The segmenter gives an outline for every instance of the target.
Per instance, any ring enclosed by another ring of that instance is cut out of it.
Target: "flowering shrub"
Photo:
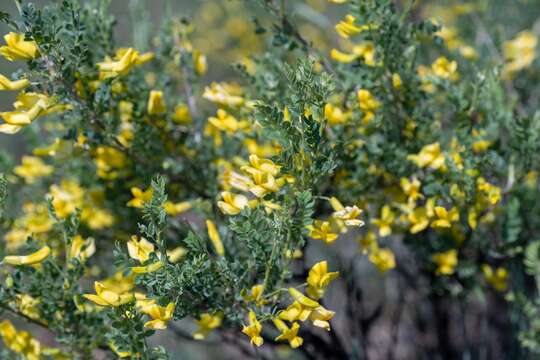
[[[43,7],[17,0],[15,16],[0,11],[0,19],[9,29],[0,56],[18,66],[16,72],[0,75],[0,90],[17,94],[13,107],[0,113],[2,138],[16,139],[26,153],[19,158],[13,149],[4,149],[0,157],[0,217],[3,230],[0,301],[2,358],[55,359],[119,358],[150,359],[181,358],[181,353],[158,342],[163,332],[182,340],[232,346],[246,357],[275,358],[295,356],[313,359],[378,358],[528,358],[540,353],[540,238],[538,171],[540,167],[539,63],[536,54],[540,6],[532,2],[440,1],[429,2],[372,0],[206,2],[191,22],[168,9],[156,28],[152,28],[145,2],[130,1],[135,36],[132,44],[115,44],[115,23],[106,0],[51,2]],[[54,342],[42,342],[20,320],[54,334]],[[507,27],[500,17],[517,13]],[[341,12],[333,26],[327,13]]]

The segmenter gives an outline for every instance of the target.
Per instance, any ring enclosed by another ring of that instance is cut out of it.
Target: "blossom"
[[[238,131],[246,129],[250,124],[246,121],[239,121],[233,116],[222,109],[218,109],[217,113],[217,117],[209,117],[208,120],[209,124],[222,131],[232,134]]]
[[[170,201],[166,201],[163,205],[163,207],[166,213],[171,216],[176,216],[181,214],[190,209],[191,209],[192,205],[191,203],[187,201],[176,203],[174,203]]]
[[[217,205],[224,214],[229,215],[235,215],[239,214],[242,210],[244,208],[248,205],[248,199],[244,195],[234,194],[224,190],[221,194],[223,201],[218,201]]]
[[[303,339],[297,335],[300,327],[298,323],[294,322],[290,329],[281,319],[274,319],[273,322],[276,327],[281,333],[278,337],[276,337],[275,341],[284,341],[282,340],[288,341],[292,348],[297,348],[303,344]]]
[[[388,205],[384,205],[381,210],[380,218],[376,218],[372,219],[372,223],[379,227],[379,236],[387,236],[391,234],[392,230],[391,226],[395,219],[395,214]]]
[[[27,79],[15,80],[11,80],[6,77],[5,76],[0,74],[0,90],[10,90],[14,91],[17,90],[21,90],[27,87],[30,83],[31,82]]]
[[[219,256],[223,256],[225,252],[219,233],[214,223],[210,220],[206,220],[208,235],[213,245],[216,252]]]
[[[331,231],[330,223],[327,221],[315,220],[313,225],[308,225],[307,228],[310,232],[309,234],[311,238],[319,240],[323,240],[326,244],[330,244],[334,242],[339,236]]]
[[[257,321],[256,315],[253,311],[249,311],[249,325],[244,325],[242,331],[245,334],[250,338],[250,343],[258,347],[262,345],[264,341],[260,334],[262,330],[262,326],[258,320]]]
[[[248,293],[244,290],[242,293],[242,296],[244,300],[250,302],[250,301],[255,302],[256,307],[260,307],[267,303],[267,301],[263,298],[264,286],[260,284],[258,285],[254,285]]]
[[[24,40],[25,36],[22,34],[10,32],[4,36],[6,44],[5,46],[0,47],[0,54],[10,61],[19,60],[30,60],[36,58],[38,55],[38,51],[37,44],[33,40],[28,41]]]
[[[210,87],[206,87],[203,94],[203,98],[215,103],[223,106],[236,107],[243,105],[244,101],[241,90],[238,86],[230,84],[224,83],[215,83],[215,82],[210,85]]]
[[[159,270],[165,264],[161,261],[157,261],[155,262],[145,266],[141,266],[131,267],[131,271],[135,274],[142,274],[151,273]]]
[[[384,248],[377,248],[371,251],[368,257],[369,261],[375,265],[379,271],[383,273],[391,269],[395,268],[395,258],[394,254],[390,249]]]
[[[364,222],[356,218],[361,215],[362,211],[355,205],[353,206],[347,206],[342,210],[334,212],[332,216],[343,221],[344,221],[345,225],[350,226],[358,226],[360,227],[364,225]]]
[[[375,28],[375,25],[361,25],[359,26],[354,23],[356,19],[352,14],[346,15],[344,20],[340,21],[335,27],[336,32],[343,38],[348,38],[353,35],[357,34],[363,31]]]
[[[166,307],[160,306],[153,301],[150,303],[148,303],[141,307],[141,312],[142,312],[150,316],[152,319],[144,324],[144,327],[156,330],[165,329],[167,328],[167,322],[172,320],[175,307],[175,303],[169,303]]]
[[[81,235],[76,235],[72,240],[71,246],[68,254],[68,258],[71,259],[77,258],[83,263],[95,253],[96,249],[95,244],[95,240],[92,238],[83,239]]]
[[[151,187],[144,191],[137,187],[132,187],[131,190],[133,197],[127,204],[128,207],[143,208],[144,204],[152,200],[153,192],[153,188]]]
[[[3,260],[3,264],[16,265],[33,265],[38,264],[42,262],[49,256],[51,252],[51,248],[48,246],[44,246],[37,251],[33,253],[28,255],[16,256],[17,255],[6,256]]]
[[[132,48],[122,48],[117,50],[116,54],[113,60],[107,57],[104,61],[97,64],[100,71],[100,80],[127,75],[131,69],[136,66],[141,65],[153,59],[154,55],[150,53],[141,54]]]
[[[247,173],[251,175],[259,172],[266,173],[273,176],[277,176],[279,173],[281,167],[277,165],[273,162],[271,160],[259,158],[256,154],[251,154],[249,157],[250,166],[242,166],[242,170]]]
[[[192,119],[192,118],[189,107],[185,104],[178,104],[175,108],[174,112],[171,117],[174,122],[178,124],[187,124],[191,123]]]
[[[147,107],[147,111],[149,115],[159,115],[165,113],[166,113],[167,109],[166,103],[164,102],[163,95],[163,91],[151,90],[148,101]]]
[[[40,158],[31,156],[22,156],[22,164],[14,168],[14,173],[19,176],[23,178],[26,182],[30,184],[34,182],[37,178],[47,176],[53,173],[54,169],[53,167],[44,163]]]
[[[150,254],[154,253],[154,245],[146,239],[141,237],[140,240],[137,236],[133,235],[130,240],[127,244],[128,252],[130,257],[142,263],[146,262],[150,258]]]
[[[184,247],[180,246],[170,250],[167,250],[167,256],[168,260],[172,263],[175,263],[179,261],[187,252],[187,251]]]
[[[73,180],[63,179],[59,187],[57,184],[51,185],[49,194],[52,199],[52,203],[56,213],[59,218],[65,218],[74,213],[76,209],[81,207],[84,197],[84,192],[77,182]]]
[[[503,44],[503,54],[506,61],[503,71],[502,77],[505,79],[511,78],[515,73],[530,66],[534,61],[536,57],[536,49],[538,41],[537,35],[530,31],[522,31],[513,39],[508,41]]]
[[[457,250],[453,249],[443,252],[439,252],[433,255],[432,256],[432,260],[437,264],[436,275],[449,275],[453,274],[456,266],[457,266],[458,262]]]
[[[213,315],[207,313],[203,313],[198,320],[195,321],[199,328],[193,333],[193,338],[197,340],[201,340],[206,338],[210,332],[220,326],[224,315],[220,313]]]
[[[503,267],[499,267],[494,269],[487,264],[482,264],[482,273],[483,273],[487,283],[493,287],[496,291],[502,292],[506,291],[508,287],[508,279],[509,275],[507,270]]]
[[[38,341],[31,336],[31,334],[25,331],[17,331],[10,320],[3,320],[0,324],[0,336],[1,336],[5,346],[12,351],[21,355],[28,360],[38,360],[42,358],[41,354],[42,350],[41,345]]]
[[[307,280],[308,286],[306,292],[311,298],[318,299],[322,298],[324,294],[325,290],[329,283],[335,279],[339,276],[339,272],[328,272],[328,266],[327,261],[322,261],[313,265],[309,272]]]
[[[334,125],[341,124],[345,123],[348,119],[350,115],[350,113],[343,112],[338,106],[335,106],[331,104],[327,103],[324,108],[324,115],[330,125]]]
[[[326,331],[330,331],[330,325],[329,321],[332,319],[336,312],[325,309],[323,306],[319,306],[310,313],[309,320],[311,320],[314,326],[322,328],[326,330]]]
[[[435,170],[440,169],[442,170],[445,169],[445,157],[440,148],[440,143],[436,142],[423,147],[418,154],[408,155],[408,159],[414,162],[419,168],[429,167]]]
[[[116,307],[134,301],[134,295],[129,292],[122,292],[122,288],[110,288],[105,286],[102,282],[94,281],[94,286],[96,294],[84,294],[83,297],[91,301],[100,306],[111,306]]]
[[[451,223],[459,220],[459,214],[458,209],[454,207],[449,211],[448,211],[443,207],[437,205],[434,209],[435,213],[437,219],[432,222],[431,226],[434,228],[446,228],[451,227]]]
[[[357,96],[360,108],[364,114],[363,120],[362,120],[365,124],[369,123],[374,116],[376,111],[381,107],[381,103],[367,90],[363,89],[357,90]]]
[[[345,53],[335,49],[330,50],[330,57],[334,60],[343,63],[351,63],[357,59],[362,58],[367,66],[374,66],[378,65],[376,60],[376,56],[375,45],[371,42],[366,42],[353,46],[352,53]]]
[[[448,79],[455,80],[457,73],[457,61],[451,61],[444,57],[438,57],[432,65],[432,70],[435,76],[439,77],[443,79]]]
[[[405,195],[407,195],[409,203],[414,203],[417,199],[421,199],[424,197],[423,196],[420,190],[421,186],[421,184],[419,180],[415,177],[414,177],[410,180],[406,178],[401,178],[400,181],[400,185]]]
[[[199,75],[204,75],[207,71],[207,61],[206,56],[196,49],[192,54],[193,59],[193,63],[195,72]]]

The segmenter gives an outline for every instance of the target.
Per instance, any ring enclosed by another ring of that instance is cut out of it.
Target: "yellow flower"
[[[187,252],[187,251],[184,247],[180,246],[177,247],[171,250],[167,250],[167,255],[168,259],[171,263],[175,263],[179,261]]]
[[[83,239],[81,235],[76,235],[72,240],[70,250],[68,254],[68,258],[71,259],[77,258],[83,263],[95,253],[96,249],[95,244],[95,240],[92,238]]]
[[[492,206],[496,204],[500,201],[501,197],[501,188],[498,187],[487,182],[483,177],[479,177],[477,180],[477,190],[486,194],[488,199]]]
[[[325,290],[329,283],[335,279],[339,276],[339,272],[328,272],[328,266],[327,261],[322,261],[313,265],[309,272],[307,280],[308,286],[306,292],[311,298],[318,299],[323,298]]]
[[[311,238],[318,240],[323,240],[326,244],[330,244],[334,242],[339,236],[331,231],[330,223],[327,221],[315,220],[313,225],[308,225],[307,228],[310,232],[309,234]]]
[[[133,354],[129,351],[122,351],[118,349],[116,345],[112,342],[110,342],[109,345],[110,348],[113,352],[115,354],[120,358],[126,358],[131,356]]]
[[[261,198],[272,192],[277,192],[284,183],[283,178],[276,180],[272,174],[258,171],[251,174],[253,180],[253,184],[249,186],[249,191],[257,197]]]
[[[192,122],[192,117],[189,108],[186,104],[180,104],[175,107],[175,108],[174,112],[171,117],[174,122],[178,124],[188,124]]]
[[[155,262],[145,266],[140,266],[132,267],[131,270],[134,274],[142,274],[154,272],[160,269],[164,264],[162,261],[157,261]]]
[[[378,247],[372,251],[368,257],[369,261],[375,265],[379,271],[383,273],[391,269],[395,268],[395,258],[394,254],[390,249],[386,248],[378,248]]]
[[[248,294],[245,290],[242,292],[242,296],[244,300],[250,302],[255,302],[256,307],[260,307],[267,303],[267,301],[262,297],[264,290],[264,286],[259,284],[252,287],[249,293]]]
[[[313,309],[314,308],[307,307],[303,305],[297,301],[295,301],[284,310],[280,311],[278,316],[280,320],[285,320],[290,322],[299,321],[306,321],[309,317]]]
[[[97,168],[97,174],[100,178],[112,180],[117,178],[124,173],[120,172],[125,168],[128,161],[126,155],[119,150],[112,147],[106,146],[98,146],[93,154],[94,156],[94,162]]]
[[[206,87],[203,94],[203,98],[215,103],[223,106],[236,107],[243,105],[244,101],[241,90],[238,86],[230,84],[224,83],[212,83],[210,87]]]
[[[490,285],[496,290],[500,292],[506,291],[508,287],[508,279],[509,275],[507,270],[503,267],[499,267],[495,270],[487,264],[482,264],[482,271],[487,282]]]
[[[171,302],[166,307],[160,306],[153,301],[142,306],[141,311],[149,316],[153,319],[144,324],[144,327],[156,330],[166,329],[168,321],[172,320],[175,307],[175,304]]]
[[[432,222],[431,226],[434,228],[447,228],[451,227],[451,223],[459,220],[459,213],[458,208],[454,207],[449,211],[446,210],[446,208],[437,205],[434,209],[437,219]]]
[[[330,53],[330,57],[334,60],[343,63],[350,63],[354,61],[359,58],[363,59],[366,65],[371,66],[377,66],[378,64],[375,59],[376,58],[375,45],[371,42],[366,42],[356,45],[352,49],[352,53],[345,53],[340,51],[336,49],[332,49]]]
[[[0,74],[0,90],[10,90],[12,91],[21,90],[27,87],[30,83],[29,79],[24,79],[12,81],[3,75]]]
[[[343,38],[348,38],[353,35],[357,34],[363,31],[373,29],[377,27],[369,24],[367,25],[355,25],[355,20],[356,18],[351,14],[346,15],[344,20],[340,21],[335,27],[336,32]]]
[[[219,256],[224,256],[225,251],[218,231],[214,223],[210,220],[206,220],[208,235],[213,245],[216,252]]]
[[[457,61],[450,61],[444,57],[438,57],[432,65],[432,70],[435,75],[443,79],[448,79],[455,80],[457,73]]]
[[[250,166],[242,166],[241,169],[248,174],[252,175],[256,173],[265,173],[274,176],[278,175],[281,167],[276,164],[270,160],[265,159],[261,159],[255,154],[251,154],[249,157]]]
[[[421,199],[424,197],[423,196],[420,190],[421,186],[421,184],[419,180],[415,177],[414,177],[410,180],[406,178],[401,178],[400,181],[400,185],[405,195],[407,195],[409,203],[414,203],[417,199]]]
[[[408,214],[408,219],[411,224],[411,228],[409,229],[410,233],[415,234],[426,229],[429,226],[430,220],[435,214],[434,209],[435,199],[429,199],[426,204],[426,206],[422,207],[415,208],[412,212]]]
[[[41,315],[39,311],[38,306],[40,302],[39,300],[27,294],[18,294],[15,303],[20,312],[30,318],[43,323],[45,322],[41,320]]]
[[[184,202],[174,203],[170,201],[166,201],[163,205],[163,207],[166,213],[171,216],[176,216],[181,214],[190,209],[191,209],[192,205],[191,203],[186,201]]]
[[[432,260],[437,264],[436,275],[449,275],[453,274],[458,263],[457,250],[452,249],[447,251],[437,253],[432,256]]]
[[[217,113],[217,117],[212,117],[208,118],[209,124],[222,131],[232,134],[239,131],[246,129],[250,124],[246,121],[239,121],[233,116],[228,113],[222,109],[218,109]]]
[[[258,320],[257,321],[256,315],[253,311],[249,311],[249,326],[244,325],[242,331],[246,335],[250,338],[250,343],[258,347],[262,345],[264,341],[260,334],[262,330],[262,326]]]
[[[522,31],[513,39],[504,43],[503,48],[504,57],[507,62],[504,67],[502,77],[505,79],[509,79],[517,72],[530,66],[534,61],[536,57],[536,49],[538,41],[537,35],[530,31]]]
[[[158,115],[163,114],[167,112],[167,107],[165,101],[164,103],[163,95],[163,91],[151,90],[148,101],[147,107],[147,111],[149,115]]]
[[[44,246],[39,250],[33,253],[28,255],[18,256],[13,255],[7,256],[3,259],[3,264],[16,265],[33,265],[38,264],[42,262],[49,256],[51,252],[51,248],[48,246]]]
[[[127,244],[128,252],[130,257],[142,263],[146,262],[150,258],[150,254],[154,253],[154,245],[146,239],[141,237],[140,240],[137,236],[133,235],[130,240]]]
[[[134,299],[134,295],[129,292],[119,292],[124,289],[118,288],[119,289],[110,288],[106,287],[103,283],[95,281],[94,284],[96,294],[84,294],[83,297],[91,301],[100,306],[113,306],[115,307],[132,302]]]
[[[353,206],[347,206],[342,210],[334,212],[332,216],[340,220],[344,221],[345,225],[350,226],[358,226],[360,227],[364,225],[364,222],[356,218],[361,215],[362,211],[355,205]]]
[[[25,359],[32,360],[38,360],[42,359],[41,352],[42,354],[41,344],[37,340],[32,337],[30,333],[23,331],[18,332],[9,320],[5,320],[0,323],[0,335],[6,347],[14,352],[22,355]]]
[[[372,219],[372,223],[376,225],[379,229],[379,236],[387,236],[391,234],[392,230],[391,226],[395,219],[395,214],[388,205],[384,205],[382,209],[381,208],[381,213],[380,218],[376,218]]]
[[[229,215],[235,215],[239,214],[242,210],[244,208],[248,205],[248,199],[244,195],[236,194],[231,193],[227,191],[221,193],[223,201],[218,201],[217,205],[224,214]]]
[[[306,296],[296,289],[291,287],[288,290],[292,298],[299,303],[308,308],[312,308],[312,309],[317,307],[321,305],[317,302],[318,301],[313,300]]]
[[[52,185],[50,188],[49,196],[53,198],[52,203],[56,213],[59,218],[65,218],[74,213],[77,208],[81,208],[83,204],[84,192],[77,182],[71,180],[63,179],[59,187],[58,185]]]
[[[279,319],[274,319],[273,322],[276,327],[281,333],[278,337],[276,337],[275,341],[284,341],[282,340],[288,341],[292,348],[297,348],[303,344],[303,339],[297,335],[300,327],[298,323],[294,322],[290,329],[283,321]]]
[[[223,318],[223,315],[220,313],[213,315],[207,313],[203,313],[198,320],[195,321],[199,328],[193,333],[193,338],[197,340],[201,340],[205,339],[210,332],[220,326]]]
[[[207,71],[207,61],[206,56],[199,51],[195,50],[192,55],[193,57],[194,71],[199,75],[204,75]]]
[[[151,53],[140,54],[132,48],[124,49],[126,48],[122,48],[117,51],[114,60],[106,57],[105,61],[97,64],[100,71],[100,80],[126,75],[134,66],[141,65],[153,59],[154,55]]]
[[[366,254],[371,251],[377,249],[377,246],[378,247],[376,234],[372,231],[370,230],[362,237],[358,239],[358,240],[362,254]]]
[[[324,111],[324,115],[330,125],[336,125],[345,123],[348,120],[350,113],[345,113],[338,107],[328,103],[325,106]]]
[[[53,167],[44,163],[41,159],[37,157],[27,156],[23,156],[21,165],[14,168],[14,173],[19,176],[23,178],[26,182],[30,184],[34,182],[37,178],[46,176],[50,175],[54,171]]]
[[[9,32],[4,38],[7,45],[0,47],[0,54],[10,61],[19,60],[28,60],[36,58],[38,55],[38,51],[37,44],[33,41],[25,41],[23,34]]]
[[[332,319],[335,314],[335,312],[328,310],[321,306],[319,306],[312,311],[309,317],[309,320],[311,320],[314,326],[322,328],[326,330],[326,331],[330,331],[330,325],[329,321]]]
[[[360,108],[364,114],[363,120],[364,124],[369,123],[374,116],[376,111],[381,107],[381,103],[367,90],[361,89],[357,91],[357,96]]]
[[[400,89],[402,86],[402,81],[401,76],[397,73],[393,73],[392,76],[392,86],[396,89]]]
[[[131,190],[132,196],[133,194],[133,199],[128,202],[127,205],[129,207],[141,208],[145,205],[144,204],[151,201],[153,196],[153,188],[151,187],[144,191],[137,187],[132,187]]]
[[[435,170],[439,169],[444,170],[445,168],[445,156],[441,151],[439,143],[432,143],[434,144],[425,145],[418,154],[410,155],[409,154],[407,158],[415,163],[419,168],[429,167]]]

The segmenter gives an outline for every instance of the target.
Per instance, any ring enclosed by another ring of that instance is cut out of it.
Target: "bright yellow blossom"
[[[338,237],[338,235],[332,232],[330,224],[328,221],[315,220],[313,225],[308,225],[307,228],[310,232],[310,237],[317,240],[323,240],[326,244],[330,244],[334,242]]]
[[[206,56],[199,51],[195,50],[192,55],[193,57],[193,63],[195,72],[199,75],[204,75],[207,71],[207,61]]]
[[[192,118],[189,107],[185,104],[180,104],[175,107],[175,108],[174,112],[171,117],[174,122],[178,124],[184,124],[182,125],[188,124],[192,122]]]
[[[368,257],[369,261],[376,266],[379,271],[383,273],[396,267],[394,252],[387,248],[380,248],[376,247],[378,248],[373,249]]]
[[[206,220],[207,229],[208,235],[213,245],[216,252],[219,256],[224,256],[225,252],[219,233],[213,221],[210,220]]]
[[[25,331],[17,331],[13,325],[9,320],[5,320],[0,323],[0,336],[1,336],[5,346],[12,351],[23,356],[25,359],[32,360],[38,360],[42,359],[41,352],[41,344],[31,336],[31,334]]]
[[[151,187],[144,191],[137,187],[132,187],[131,190],[132,196],[133,194],[133,199],[128,202],[127,205],[129,207],[141,208],[145,205],[144,204],[151,201],[153,196],[153,188]]]
[[[150,258],[150,254],[154,253],[155,246],[146,239],[142,237],[139,239],[137,236],[133,235],[130,241],[128,241],[127,245],[129,256],[133,259],[137,260],[142,263],[146,262]]]
[[[199,328],[193,333],[193,338],[197,340],[202,340],[206,338],[209,333],[220,326],[223,318],[223,314],[219,313],[215,315],[212,315],[207,313],[203,313],[198,320],[195,321]]]
[[[372,120],[375,115],[375,112],[381,107],[381,103],[367,90],[363,89],[359,89],[357,93],[358,103],[359,101],[359,106],[362,111],[364,115],[362,120],[364,124],[368,123]]]
[[[242,296],[244,300],[250,302],[254,302],[257,307],[261,307],[268,302],[263,298],[264,286],[261,284],[258,285],[254,285],[249,292],[245,291],[245,289],[242,293]]]
[[[362,214],[362,210],[361,210],[355,205],[353,206],[348,206],[341,210],[333,213],[332,216],[337,219],[342,220],[346,226],[356,226],[360,227],[364,225],[363,221],[356,218]]]
[[[4,36],[6,44],[5,46],[0,47],[0,54],[8,60],[10,61],[19,60],[30,60],[36,58],[38,55],[38,50],[37,45],[34,40],[26,41],[24,34],[10,32]]]
[[[154,55],[150,53],[141,54],[132,48],[124,49],[126,48],[120,48],[117,52],[114,59],[107,58],[102,62],[97,64],[100,71],[100,80],[127,75],[131,69],[136,66],[141,65],[153,59]]]
[[[133,274],[142,274],[151,273],[159,270],[165,264],[161,261],[157,261],[155,262],[145,266],[141,266],[131,267],[131,270]]]
[[[232,134],[245,129],[250,125],[247,121],[239,121],[233,116],[222,109],[218,109],[217,113],[217,117],[210,117],[208,120],[209,124],[222,131]]]
[[[52,197],[52,203],[56,213],[59,218],[65,218],[74,213],[76,209],[82,207],[84,196],[84,191],[75,180],[64,179],[59,186],[55,184],[50,187],[49,197]]]
[[[326,287],[335,279],[339,276],[339,272],[328,272],[328,266],[327,261],[322,261],[313,265],[309,272],[307,280],[308,286],[306,290],[307,294],[312,298],[319,299],[323,297]]]
[[[391,234],[392,230],[391,226],[395,220],[395,214],[388,205],[384,205],[381,210],[380,218],[376,218],[372,219],[372,223],[378,227],[380,236],[387,236]]]
[[[49,256],[51,252],[51,248],[49,246],[45,246],[40,249],[32,254],[19,256],[13,255],[5,257],[2,262],[5,264],[14,265],[33,265],[38,264],[42,262]]]
[[[27,79],[15,80],[11,80],[3,75],[0,74],[0,90],[10,90],[12,91],[21,90],[27,87],[30,83],[31,82]]]
[[[242,170],[247,173],[251,175],[255,173],[260,172],[269,174],[276,177],[279,173],[281,167],[276,164],[270,160],[264,159],[259,158],[256,154],[251,154],[249,157],[250,166],[242,166]]]
[[[95,253],[96,249],[95,244],[95,240],[92,238],[83,239],[81,235],[76,235],[72,240],[70,250],[68,254],[68,258],[71,259],[77,258],[83,263]]]
[[[437,253],[432,256],[432,260],[437,264],[436,275],[452,275],[454,272],[458,262],[457,250],[452,249],[447,251]]]
[[[176,203],[174,203],[170,201],[166,201],[163,205],[163,207],[168,216],[175,216],[179,215],[192,208],[192,204],[191,203],[187,201]]]
[[[435,76],[439,77],[443,79],[447,79],[454,80],[457,74],[457,61],[451,61],[444,57],[438,57],[432,65],[432,70]]]
[[[503,48],[503,52],[506,63],[504,67],[502,77],[505,79],[509,79],[517,72],[530,66],[536,58],[536,51],[538,40],[537,35],[531,31],[522,31],[515,38],[504,43]]]
[[[499,267],[494,269],[487,264],[482,264],[482,271],[487,282],[490,285],[496,290],[500,292],[506,291],[508,287],[508,279],[509,275],[507,270],[503,267]]]
[[[445,157],[440,148],[440,143],[432,143],[424,146],[418,154],[410,155],[409,154],[407,158],[415,163],[419,168],[429,167],[435,170],[440,169],[445,169]]]
[[[116,307],[133,301],[135,296],[129,292],[120,292],[121,289],[107,288],[103,283],[95,281],[94,284],[96,294],[84,294],[83,297],[91,301],[100,306],[112,306]]]
[[[155,90],[151,90],[149,96],[147,107],[147,111],[149,115],[159,115],[163,114],[167,112],[167,106],[163,98],[163,92],[161,91]]]
[[[356,25],[355,22],[356,19],[352,14],[346,15],[344,20],[340,21],[335,27],[336,32],[343,38],[348,38],[353,35],[357,34],[364,31],[376,28],[376,26],[368,24],[364,25]]]
[[[275,341],[284,341],[282,340],[288,341],[292,348],[297,348],[303,344],[303,339],[297,335],[300,327],[298,323],[294,322],[290,329],[283,321],[279,319],[274,319],[273,322],[276,327],[281,333],[278,337],[276,337]]]
[[[242,331],[245,334],[250,338],[250,343],[258,347],[262,345],[264,341],[260,334],[262,330],[262,326],[258,320],[257,321],[256,315],[253,311],[249,311],[249,325],[244,325]]]
[[[44,163],[40,158],[31,156],[23,156],[22,160],[22,164],[14,168],[14,173],[19,176],[25,179],[26,183],[32,184],[36,179],[40,177],[44,177],[50,175],[54,171],[53,167]]]
[[[241,90],[238,86],[230,84],[224,83],[212,83],[210,86],[205,88],[203,95],[204,98],[210,101],[223,106],[236,107],[243,105],[244,101]]]
[[[231,193],[227,191],[221,193],[223,201],[218,201],[217,205],[224,214],[229,215],[235,215],[239,214],[242,210],[244,208],[248,205],[248,199],[244,195],[236,194]]]
[[[447,228],[451,227],[453,222],[459,221],[459,213],[458,209],[454,206],[449,212],[445,208],[441,206],[437,206],[434,208],[436,219],[432,222],[431,226],[434,228]]]
[[[144,324],[144,327],[156,330],[166,329],[168,321],[172,320],[175,307],[175,303],[169,303],[166,307],[160,306],[153,301],[150,302],[141,307],[141,312],[149,315],[152,319]]]

